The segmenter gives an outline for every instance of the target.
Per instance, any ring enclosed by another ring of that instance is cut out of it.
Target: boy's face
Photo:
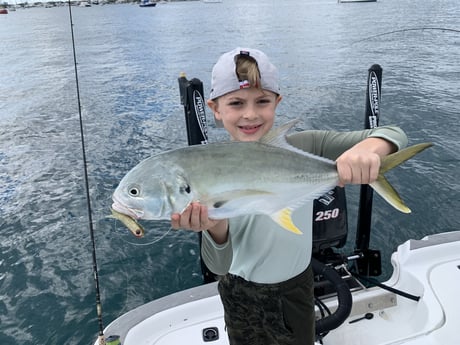
[[[270,91],[253,88],[248,88],[231,92],[219,97],[217,101],[208,100],[208,105],[214,113],[216,119],[221,121],[233,140],[240,141],[257,141],[271,129],[273,125],[276,108],[282,97]]]

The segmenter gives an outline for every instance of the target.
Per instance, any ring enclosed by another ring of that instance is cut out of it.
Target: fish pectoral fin
[[[293,210],[290,208],[285,208],[275,213],[270,216],[275,222],[285,229],[296,234],[302,234],[302,233],[296,226],[293,222],[292,219],[292,214]]]
[[[401,198],[398,193],[383,175],[379,175],[378,179],[374,182],[369,185],[385,200],[391,205],[398,210],[404,213],[411,213],[411,210],[406,206],[404,202]]]

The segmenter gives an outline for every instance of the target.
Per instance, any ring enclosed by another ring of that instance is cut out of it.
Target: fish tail
[[[379,175],[376,181],[369,185],[385,200],[396,209],[404,213],[410,213],[411,211],[405,204],[397,192],[384,176],[386,172],[401,164],[427,148],[432,146],[432,143],[421,143],[406,148],[387,156],[382,159]]]
[[[421,143],[403,149],[387,156],[382,158],[381,166],[380,169],[380,173],[383,174],[397,166],[408,160],[417,154],[433,145],[432,143]]]
[[[385,200],[391,205],[398,210],[404,213],[411,213],[411,211],[405,204],[397,192],[393,187],[383,175],[379,175],[378,179],[374,182],[369,185]]]
[[[292,214],[293,210],[290,208],[285,208],[271,215],[271,218],[278,224],[285,229],[296,234],[303,234],[293,222],[292,219]]]

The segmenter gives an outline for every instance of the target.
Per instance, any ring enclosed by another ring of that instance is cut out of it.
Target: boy
[[[212,272],[221,276],[219,280],[219,292],[223,303],[228,336],[231,345],[266,345],[277,344],[313,345],[315,336],[315,326],[313,284],[313,274],[310,265],[312,242],[312,217],[313,203],[309,202],[294,212],[303,235],[292,234],[283,230],[266,215],[253,215],[221,220],[209,219],[206,207],[196,202],[192,204],[181,214],[171,215],[172,227],[203,231],[202,256],[205,263]],[[281,100],[277,70],[264,53],[255,49],[237,48],[220,56],[212,71],[212,88],[208,105],[213,112],[216,120],[221,121],[233,141],[257,141],[273,127],[276,108]],[[383,126],[372,130],[339,133],[331,131],[306,131],[289,135],[286,140],[295,147],[336,161],[341,186],[348,184],[368,184],[376,180],[380,166],[380,158],[407,145],[407,138],[403,131],[394,126]]]

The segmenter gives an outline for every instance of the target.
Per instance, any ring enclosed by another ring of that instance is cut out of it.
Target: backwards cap
[[[279,94],[280,92],[278,81],[278,72],[276,67],[271,63],[266,55],[260,50],[248,48],[237,48],[220,56],[212,71],[212,75],[210,99],[214,99],[228,93],[249,86],[243,81],[239,81],[236,72],[236,60],[239,55],[244,55],[252,57],[257,63],[260,74],[261,88]]]

